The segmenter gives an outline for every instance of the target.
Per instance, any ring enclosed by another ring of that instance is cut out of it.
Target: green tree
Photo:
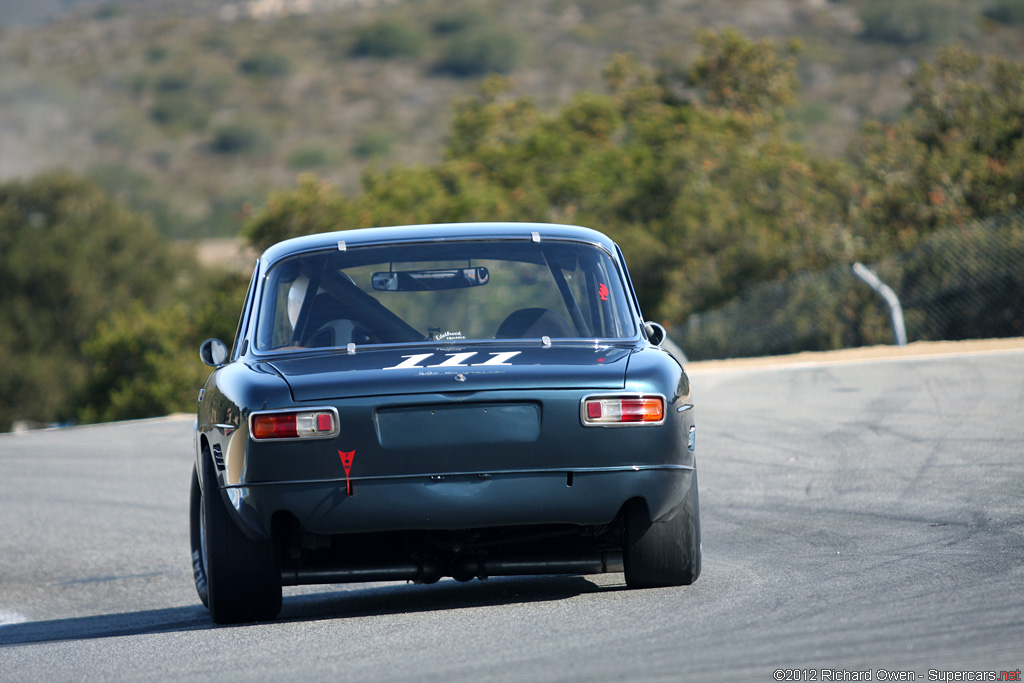
[[[98,422],[156,416],[187,409],[194,409],[197,393],[209,371],[198,360],[197,347],[199,334],[183,303],[178,303],[154,311],[135,301],[128,309],[115,312],[99,323],[95,332],[83,346],[85,357],[92,363],[77,415],[82,422]]]
[[[582,93],[556,112],[544,112],[529,98],[508,96],[508,81],[496,76],[483,81],[476,96],[458,104],[441,164],[366,173],[361,194],[349,198],[309,176],[296,189],[277,195],[246,227],[251,240],[262,247],[284,237],[321,230],[405,223],[491,219],[556,221],[592,226],[608,233],[623,246],[645,312],[671,325],[681,325],[691,314],[721,308],[754,286],[837,265],[846,275],[850,262],[890,256],[904,265],[892,274],[893,283],[942,283],[948,261],[912,248],[938,229],[1019,211],[1024,181],[1024,65],[1000,57],[981,58],[960,48],[947,48],[909,80],[911,103],[906,115],[894,124],[871,124],[851,151],[849,160],[823,160],[806,153],[783,116],[797,98],[793,45],[784,50],[728,32],[697,34],[702,53],[688,71],[657,72],[621,55],[606,66],[606,93]],[[792,350],[876,341],[884,330],[885,315],[870,314],[875,305],[868,291],[834,288],[810,278],[797,285],[773,317],[774,328],[794,333],[778,347]],[[1001,297],[1018,282],[1012,272],[990,276],[980,258],[971,271],[981,289]],[[972,299],[1003,331],[1021,328],[1013,307]],[[720,324],[703,336],[725,345],[732,333]],[[972,321],[964,324],[981,334],[996,328]],[[940,334],[970,334],[962,328]]]
[[[77,420],[87,423],[148,417],[195,410],[197,394],[211,370],[199,361],[198,347],[203,339],[214,337],[231,343],[244,297],[246,281],[239,275],[231,272],[190,270],[187,282],[173,302],[159,308],[148,307],[137,300],[127,308],[115,311],[99,323],[81,348],[89,367],[84,384],[74,399]]]
[[[788,48],[789,55],[782,54],[774,44],[768,41],[750,42],[735,30],[719,32],[705,30],[697,32],[697,38],[702,50],[689,73],[688,85],[698,88],[704,103],[711,107],[751,114],[760,112],[775,113],[776,108],[794,103],[799,84],[795,71],[796,66],[795,53],[801,48],[798,42],[791,43]]]
[[[794,62],[767,42],[750,43],[734,32],[700,34],[703,55],[680,85],[626,57],[615,57],[606,70],[608,94],[582,93],[560,111],[545,114],[528,98],[507,98],[507,81],[495,76],[483,81],[478,96],[458,104],[442,164],[366,174],[363,193],[351,199],[307,176],[296,190],[276,195],[245,229],[255,244],[262,247],[284,237],[320,230],[401,223],[471,220],[547,220],[589,225],[607,232],[623,245],[645,310],[669,323],[682,321],[690,313],[727,301],[748,285],[802,269],[821,267],[840,256],[848,257],[857,244],[845,222],[851,176],[844,163],[816,161],[790,139],[780,111],[795,98]],[[698,95],[688,100],[672,94],[680,89]]]
[[[297,187],[272,194],[265,207],[251,218],[243,229],[243,234],[255,248],[262,249],[288,238],[328,231],[405,224],[493,220],[534,220],[537,214],[483,176],[475,165],[457,161],[447,161],[436,166],[402,167],[383,171],[369,170],[362,179],[363,193],[353,198],[347,197],[336,188],[308,173],[300,175]]]
[[[894,124],[870,123],[851,153],[864,184],[863,196],[859,200],[859,212],[870,229],[876,251],[907,250],[940,226],[961,226],[980,218],[998,216],[1021,209],[1024,198],[1024,64],[1001,57],[981,57],[957,46],[942,50],[934,63],[923,62],[909,81],[911,100],[907,115]]]
[[[0,429],[8,429],[12,420],[23,419],[47,422],[72,418],[74,411],[69,401],[82,384],[89,368],[80,348],[100,320],[138,300],[149,306],[164,305],[173,295],[180,259],[148,224],[120,206],[95,185],[66,173],[53,173],[25,182],[11,182],[0,186],[0,359]]]
[[[247,282],[238,274],[200,269],[189,249],[167,243],[144,220],[119,205],[94,184],[67,173],[53,173],[25,182],[0,183],[0,338],[0,430],[7,430],[15,419],[46,423],[67,420],[92,421],[153,416],[195,408],[195,397],[208,371],[199,360],[197,350],[201,339],[212,336],[232,340]]]
[[[299,236],[355,227],[356,216],[351,202],[339,191],[328,183],[319,180],[313,173],[300,174],[297,188],[271,193],[265,206],[250,219],[243,228],[243,234],[253,247],[262,250],[282,240]]]
[[[609,95],[583,94],[556,115],[543,115],[528,99],[501,100],[500,81],[487,81],[479,98],[457,109],[447,157],[478,165],[488,179],[511,195],[534,198],[529,205],[542,207],[544,217],[590,225],[606,231],[622,243],[646,311],[670,323],[682,321],[689,313],[725,302],[753,283],[778,277],[799,269],[821,267],[840,257],[849,257],[857,242],[845,221],[850,172],[842,162],[816,160],[790,139],[780,109],[794,100],[794,64],[768,43],[749,43],[734,33],[700,35],[704,53],[680,87],[627,57],[616,57],[606,70]],[[697,94],[697,98],[684,100],[671,94],[680,89]]]

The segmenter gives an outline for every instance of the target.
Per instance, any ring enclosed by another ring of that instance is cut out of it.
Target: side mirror
[[[200,357],[203,363],[212,367],[219,367],[225,363],[228,357],[229,352],[227,346],[219,339],[212,338],[204,341],[200,347]]]
[[[649,342],[656,346],[661,346],[667,337],[667,332],[661,324],[654,322],[645,322],[644,326]]]

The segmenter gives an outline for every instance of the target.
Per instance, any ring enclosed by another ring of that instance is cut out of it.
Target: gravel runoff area
[[[904,346],[884,345],[818,352],[805,352],[789,355],[702,361],[691,361],[685,365],[688,374],[792,366],[815,366],[832,364],[927,358],[964,355],[1024,351],[1024,337],[996,339],[930,342],[926,341],[914,342]]]

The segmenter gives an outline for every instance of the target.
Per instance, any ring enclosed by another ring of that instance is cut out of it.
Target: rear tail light
[[[585,426],[605,426],[651,424],[661,424],[665,417],[665,399],[661,396],[625,395],[585,397],[581,406],[581,419]]]
[[[254,440],[294,439],[317,438],[330,438],[338,435],[338,421],[337,412],[332,408],[310,410],[262,413],[255,413],[250,416],[250,434]]]

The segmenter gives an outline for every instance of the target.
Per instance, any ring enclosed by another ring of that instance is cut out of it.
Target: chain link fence
[[[1010,215],[937,231],[909,251],[868,266],[900,296],[908,341],[943,340],[1024,336],[1024,211]],[[685,323],[670,330],[670,336],[692,360],[759,356],[894,343],[893,327],[887,304],[853,272],[852,264],[842,264],[822,272],[800,274],[782,281],[760,284],[722,308],[691,315]]]

